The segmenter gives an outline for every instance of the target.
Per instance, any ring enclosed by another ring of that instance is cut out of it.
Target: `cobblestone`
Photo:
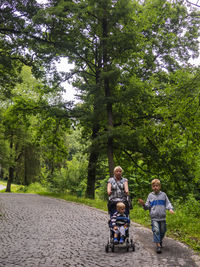
[[[77,267],[116,267],[120,266],[133,267],[176,267],[180,266],[187,267],[196,267],[200,266],[199,257],[182,244],[169,238],[165,238],[163,252],[162,254],[156,254],[154,246],[152,242],[152,235],[151,231],[135,223],[131,223],[130,232],[130,236],[134,241],[136,246],[136,250],[127,252],[122,248],[113,252],[105,253],[105,246],[109,238],[108,219],[108,215],[104,212],[87,206],[52,198],[30,194],[22,194],[2,193],[0,196],[0,213],[3,214],[0,218],[0,267]]]

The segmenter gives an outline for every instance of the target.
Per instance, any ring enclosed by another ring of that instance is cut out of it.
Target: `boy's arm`
[[[144,201],[142,199],[138,199],[139,204],[142,205],[145,210],[150,209],[150,206],[149,195],[147,199],[145,204]]]
[[[166,209],[170,211],[171,215],[172,214],[174,213],[173,208],[173,207],[166,194]]]
[[[151,208],[149,194],[148,197],[144,206],[145,211],[146,210],[150,210]]]
[[[138,199],[138,203],[143,206],[145,205],[144,201],[142,199]]]

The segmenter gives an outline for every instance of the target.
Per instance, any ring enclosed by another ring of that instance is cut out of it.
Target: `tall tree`
[[[191,53],[198,55],[198,47],[197,42],[199,20],[195,13],[189,14],[187,9],[181,1],[167,2],[163,0],[147,1],[98,1],[89,0],[72,2],[58,1],[50,1],[50,8],[46,10],[49,20],[43,19],[43,23],[48,31],[50,39],[54,43],[55,49],[60,55],[69,57],[75,64],[74,72],[77,78],[74,84],[81,92],[84,102],[81,120],[93,130],[89,131],[92,141],[88,169],[88,183],[87,196],[94,197],[95,179],[95,170],[101,146],[101,154],[106,148],[108,157],[110,175],[112,175],[114,164],[114,158],[121,150],[124,145],[119,143],[123,138],[127,120],[127,109],[134,112],[135,116],[130,115],[128,124],[132,124],[131,128],[136,128],[135,135],[138,140],[139,127],[136,123],[135,117],[141,117],[139,124],[143,124],[142,117],[149,112],[153,113],[158,91],[154,86],[156,79],[161,82],[162,72],[170,73],[186,65]],[[135,143],[136,150],[140,150],[139,144]],[[85,116],[85,111],[89,111],[89,116]],[[89,121],[84,120],[88,117]],[[127,96],[129,101],[127,105]]]

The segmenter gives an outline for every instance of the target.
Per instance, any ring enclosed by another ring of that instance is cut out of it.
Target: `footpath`
[[[83,205],[52,198],[31,194],[22,194],[0,193],[0,227],[0,267],[59,267],[63,266],[72,267],[120,267],[124,266],[129,267],[147,267],[151,266],[158,267],[200,267],[200,259],[195,253],[186,246],[170,238],[165,238],[163,244],[163,250],[162,254],[157,254],[152,240],[152,235],[151,231],[133,222],[131,224],[129,233],[135,244],[135,251],[127,251],[121,247],[113,252],[106,253],[105,248],[110,234],[108,226],[108,213]]]

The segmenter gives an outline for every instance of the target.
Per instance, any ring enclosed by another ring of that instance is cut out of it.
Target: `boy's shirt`
[[[160,221],[166,220],[166,209],[168,210],[173,209],[173,207],[169,200],[165,192],[160,191],[157,195],[153,192],[151,192],[148,196],[147,200],[145,204],[144,209],[149,209],[151,219],[153,220]]]
[[[117,225],[118,226],[122,226],[126,224],[129,224],[130,223],[130,219],[127,217],[125,213],[123,214],[121,214],[117,211],[116,211],[111,218],[111,226],[113,227]]]

